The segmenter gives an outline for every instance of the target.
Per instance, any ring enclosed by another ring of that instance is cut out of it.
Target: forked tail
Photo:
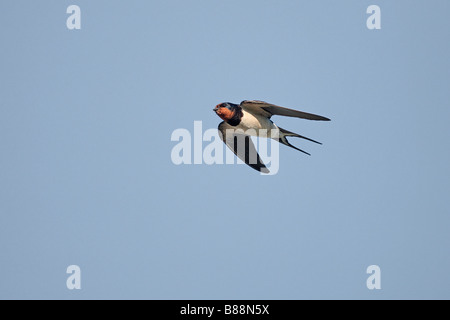
[[[300,135],[289,131],[282,128],[278,128],[280,132],[279,142],[285,145],[295,149],[308,155],[310,155],[311,154],[307,152],[296,147],[289,143],[286,137],[290,136],[295,137],[301,138],[318,144],[323,144],[319,142],[314,140]]]

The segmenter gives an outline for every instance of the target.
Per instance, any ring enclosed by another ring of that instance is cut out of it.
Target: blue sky
[[[384,1],[40,1],[2,1],[0,5],[0,66],[0,298],[7,299],[432,299],[450,299],[449,214],[449,137],[450,29],[448,1]],[[291,138],[294,144],[312,153],[311,157],[280,145],[280,170],[276,176],[261,176],[244,165],[173,165],[170,156],[175,143],[169,140],[174,129],[193,129],[194,121],[202,121],[204,129],[217,127],[220,119],[210,110],[221,101],[239,102],[246,99],[262,100],[332,118],[328,123],[278,117],[272,119],[282,127],[322,142],[323,146]],[[369,291],[366,286],[366,267],[379,264],[382,274],[382,291]],[[66,267],[78,264],[82,271],[82,291],[66,289]],[[73,3],[81,7],[82,30],[66,29],[66,8]],[[382,30],[368,30],[366,8],[373,3],[381,6]]]

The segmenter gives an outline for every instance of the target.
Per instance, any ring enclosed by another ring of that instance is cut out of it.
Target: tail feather
[[[282,128],[277,128],[281,131],[280,132],[279,142],[285,145],[295,149],[308,155],[310,155],[311,154],[307,152],[296,147],[289,143],[286,137],[289,136],[301,138],[318,144],[323,144],[319,142],[314,140],[289,131]]]
[[[290,136],[297,137],[313,142],[318,144],[322,144],[322,143],[309,138],[289,131],[282,128],[278,128],[283,135],[286,136]]]

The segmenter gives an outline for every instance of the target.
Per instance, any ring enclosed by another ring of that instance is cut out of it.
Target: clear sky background
[[[5,1],[0,2],[0,297],[4,299],[132,299],[394,299],[450,299],[450,204],[450,131],[448,125],[450,118],[450,4],[449,0],[419,1],[354,0],[334,1],[105,1]],[[220,120],[210,109],[222,101],[238,103],[245,99],[257,99],[330,117],[332,122],[315,122],[291,118],[274,117],[278,125],[325,143],[321,146],[293,138],[292,143],[312,153],[311,157],[281,145],[279,174],[264,177],[244,165],[173,165],[170,155],[174,145],[169,137],[176,128],[193,129],[194,120],[203,120],[203,129],[216,128]],[[366,267],[375,264],[381,266],[382,291],[369,291],[366,286]],[[69,31],[66,27],[66,8],[73,3],[81,7],[82,30]],[[66,268],[74,263],[82,269],[82,291],[68,291]],[[373,3],[382,7],[382,30],[367,30],[367,7]]]

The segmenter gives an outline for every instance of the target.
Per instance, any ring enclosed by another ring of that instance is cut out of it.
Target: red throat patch
[[[235,112],[228,109],[229,108],[223,107],[219,107],[218,105],[217,115],[222,119],[225,121],[227,121],[231,119],[234,116]]]

